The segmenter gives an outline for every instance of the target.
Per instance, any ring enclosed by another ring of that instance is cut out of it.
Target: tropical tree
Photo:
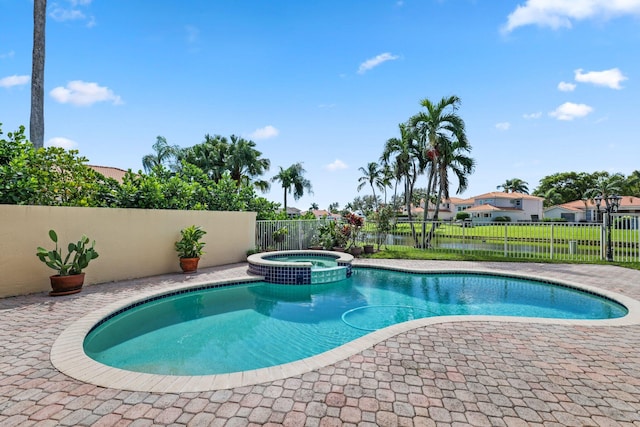
[[[514,178],[512,179],[507,179],[504,183],[497,186],[496,188],[501,189],[505,192],[529,194],[528,182],[518,178]]]
[[[594,187],[587,190],[584,195],[585,200],[589,200],[593,201],[597,196],[605,199],[611,196],[620,194],[624,181],[624,176],[621,174],[615,174],[607,177],[600,177],[597,181]],[[586,209],[586,202],[585,207]]]
[[[298,200],[305,194],[305,190],[312,195],[312,187],[310,181],[303,176],[306,172],[303,168],[301,163],[296,163],[285,169],[280,166],[280,172],[270,179],[273,182],[279,181],[284,191],[284,210],[286,213],[287,207],[287,193],[293,194],[294,199]]]
[[[419,166],[418,164],[419,146],[412,128],[403,123],[399,124],[400,138],[391,138],[386,141],[383,152],[380,159],[383,164],[389,165],[393,171],[397,183],[402,180],[404,184],[404,202],[407,212],[409,221],[412,221],[411,204],[413,191],[418,175]],[[394,192],[394,199],[396,198],[397,190],[397,186]]]
[[[255,149],[255,142],[231,135],[224,163],[226,167],[229,171],[232,179],[236,180],[237,186],[241,183],[252,184],[263,192],[268,190],[270,186],[269,182],[258,178],[271,168],[269,159],[262,158],[262,153]]]
[[[314,203],[311,203],[309,210],[319,210],[319,207],[317,203],[313,202]]]
[[[357,187],[357,191],[360,191],[367,183],[371,186],[373,194],[373,199],[377,200],[375,189],[376,187],[382,191],[384,187],[384,172],[382,168],[375,162],[368,163],[366,168],[361,166],[358,170],[363,174],[358,180],[359,183]],[[373,209],[375,210],[378,207],[377,202]]]
[[[164,136],[157,136],[157,140],[152,147],[155,153],[145,155],[142,159],[142,164],[145,172],[150,173],[155,168],[159,166],[166,166],[173,170],[177,170],[177,161],[181,148],[176,145],[169,145]]]
[[[443,97],[437,104],[427,99],[423,99],[420,104],[427,110],[414,115],[410,120],[410,124],[414,128],[420,143],[420,163],[422,171],[427,171],[428,181],[427,188],[427,200],[430,200],[430,192],[437,192],[434,214],[434,220],[438,219],[439,206],[443,196],[448,199],[449,193],[449,186],[448,171],[451,169],[459,180],[457,194],[465,190],[468,184],[467,177],[473,170],[475,161],[466,155],[471,149],[467,139],[464,121],[457,113],[461,100],[456,96]],[[424,220],[426,221],[428,214],[428,202],[424,211]]]
[[[45,38],[46,16],[46,0],[34,0],[33,18],[34,18],[32,59],[31,94],[30,133],[30,140],[35,148],[40,148],[44,146],[44,78],[45,56]]]
[[[596,186],[597,181],[602,177],[608,177],[610,173],[602,171],[593,173],[577,172],[565,172],[557,173],[543,177],[540,181],[539,186],[533,191],[533,195],[545,198],[545,206],[550,206],[556,204],[562,204],[577,200],[583,200],[587,208],[588,197],[585,197],[585,193],[590,189]],[[547,195],[551,189],[555,190],[550,194],[554,195],[553,204]]]

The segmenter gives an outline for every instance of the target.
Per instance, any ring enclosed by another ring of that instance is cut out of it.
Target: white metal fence
[[[400,222],[395,224],[391,232],[384,236],[379,234],[375,223],[367,221],[362,229],[358,240],[360,244],[372,244],[383,249],[403,246],[422,248],[426,250],[465,253],[474,253],[509,258],[576,261],[590,261],[606,259],[608,232],[611,232],[612,251],[614,260],[620,262],[640,262],[640,216],[616,214],[611,217],[611,227],[600,223],[490,223],[484,224],[442,221],[438,222]],[[274,249],[282,250],[295,249],[305,249],[318,244],[319,228],[326,220],[289,220],[285,221],[257,221],[256,244],[259,250]],[[284,227],[287,231],[282,241],[274,237],[274,232]]]

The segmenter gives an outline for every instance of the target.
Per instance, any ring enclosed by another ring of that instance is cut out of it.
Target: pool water
[[[280,256],[268,257],[267,259],[271,261],[288,262],[308,262],[312,264],[312,270],[317,269],[336,267],[338,266],[337,260],[335,258],[315,256],[295,255],[289,256]]]
[[[103,364],[132,371],[168,375],[204,375],[237,372],[288,363],[330,350],[380,328],[417,318],[446,315],[491,315],[573,319],[605,319],[621,317],[628,313],[624,307],[610,300],[570,288],[533,281],[495,276],[458,274],[412,274],[375,269],[354,269],[352,277],[338,282],[316,285],[282,285],[259,282],[191,292],[160,299],[129,309],[98,326],[85,338],[84,349],[87,355]]]

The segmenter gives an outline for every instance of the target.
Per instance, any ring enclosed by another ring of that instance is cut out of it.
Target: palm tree
[[[589,200],[593,201],[597,197],[604,199],[614,195],[619,195],[624,182],[624,177],[620,174],[616,174],[609,176],[601,176],[597,181],[594,187],[587,189],[583,196],[583,200]],[[596,213],[596,221],[598,219]]]
[[[31,91],[30,135],[30,139],[35,148],[39,148],[43,147],[44,141],[44,77],[45,55],[45,38],[46,16],[46,0],[34,0],[34,7],[33,16],[34,20],[33,39],[32,62]]]
[[[284,211],[287,212],[287,193],[292,193],[295,200],[299,200],[304,194],[305,190],[310,194],[312,194],[312,189],[310,181],[303,177],[306,171],[303,168],[301,163],[296,163],[285,169],[279,166],[280,172],[270,179],[273,182],[279,181],[284,191]]]
[[[375,190],[376,187],[381,190],[384,188],[383,177],[383,169],[375,162],[368,163],[366,168],[362,167],[358,169],[363,174],[358,180],[359,184],[357,187],[357,191],[360,191],[367,183],[371,186],[373,194],[373,199],[377,201],[377,198]],[[377,210],[377,202],[374,207],[374,209]]]
[[[400,138],[391,138],[386,141],[381,159],[383,163],[391,166],[397,181],[404,180],[404,199],[409,221],[412,222],[411,203],[413,190],[418,174],[418,167],[417,160],[419,147],[412,129],[405,123],[399,124],[400,134]]]
[[[206,134],[203,142],[183,150],[179,154],[179,159],[198,167],[212,180],[217,183],[223,176],[227,169],[225,163],[229,145],[227,139],[218,135],[213,136]]]
[[[180,147],[176,145],[169,145],[164,137],[158,135],[156,142],[152,147],[156,154],[146,154],[142,159],[143,168],[148,173],[158,166],[168,166],[172,171],[177,169],[176,161],[179,155]]]
[[[467,140],[464,121],[456,112],[461,102],[459,97],[455,96],[443,97],[436,105],[428,99],[421,100],[421,106],[426,108],[426,112],[421,112],[410,118],[410,124],[415,130],[421,144],[420,161],[422,171],[427,171],[428,178],[427,193],[427,201],[430,200],[430,193],[437,191],[434,215],[434,221],[438,218],[439,207],[443,195],[448,198],[449,190],[448,169],[452,169],[459,180],[458,194],[467,187],[466,177],[473,171],[474,163],[473,159],[465,156],[463,152],[470,152],[471,148]],[[427,221],[428,209],[428,203],[426,203],[423,220]]]
[[[502,188],[504,192],[518,193],[529,194],[528,183],[522,179],[516,178],[511,179],[507,179],[503,184],[496,186],[497,190]]]
[[[269,159],[261,158],[262,153],[255,149],[255,142],[231,135],[226,158],[224,162],[232,177],[237,183],[239,187],[241,183],[253,184],[255,187],[264,192],[268,190],[270,186],[269,182],[257,178],[270,168],[270,163]]]

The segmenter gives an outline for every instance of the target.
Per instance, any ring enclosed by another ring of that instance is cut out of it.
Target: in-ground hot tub
[[[347,253],[316,250],[292,250],[288,251],[281,251],[267,252],[250,255],[247,259],[250,273],[264,276],[266,282],[272,283],[298,285],[325,283],[339,281],[351,277],[353,256]]]

